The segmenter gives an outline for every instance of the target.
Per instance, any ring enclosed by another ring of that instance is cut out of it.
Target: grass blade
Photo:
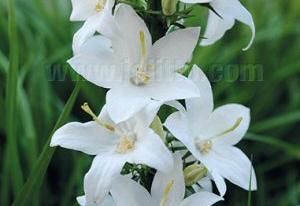
[[[282,150],[284,151],[291,156],[297,159],[300,159],[300,146],[298,145],[293,145],[285,142],[281,140],[274,137],[260,135],[249,133],[247,135],[246,133],[245,139],[248,140],[264,143]]]
[[[53,134],[58,128],[64,124],[68,117],[74,105],[74,104],[79,92],[81,83],[78,81],[61,114],[55,126],[47,140],[46,144],[45,144],[42,152],[38,159],[38,160],[30,174],[30,175],[25,184],[22,188],[20,193],[15,200],[13,204],[15,206],[19,206],[26,205],[30,198],[30,195],[34,194],[34,193],[42,184],[43,179],[45,175],[49,164],[55,151],[55,148],[49,147],[50,142]]]
[[[16,128],[17,122],[17,118],[15,118],[17,115],[17,92],[19,68],[19,49],[17,31],[16,23],[15,4],[15,0],[8,0],[8,12],[9,22],[8,26],[9,46],[9,68],[7,76],[6,88],[6,92],[7,128],[6,132],[7,138],[7,146],[5,152],[5,156],[9,155],[10,161],[8,161],[9,166],[8,168],[10,172],[5,174],[10,175],[15,195],[19,192],[19,190],[23,184],[23,176],[19,158],[17,138],[17,132]]]

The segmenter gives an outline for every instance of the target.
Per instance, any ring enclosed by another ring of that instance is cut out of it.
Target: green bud
[[[157,116],[156,116],[150,126],[150,128],[154,130],[155,133],[159,135],[164,142],[165,142],[166,136],[166,132],[164,131],[162,123],[159,117]]]
[[[201,179],[206,176],[208,171],[204,165],[195,163],[195,164],[189,166],[184,169],[184,174],[185,182],[186,186],[191,186],[198,182]]]
[[[162,7],[163,13],[167,16],[173,15],[176,11],[176,7],[178,2],[178,0],[162,0]]]

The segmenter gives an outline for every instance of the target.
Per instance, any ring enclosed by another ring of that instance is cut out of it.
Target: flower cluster
[[[81,108],[92,117],[92,121],[85,123],[74,122],[66,124],[55,132],[51,141],[51,146],[58,146],[83,152],[95,156],[90,169],[84,177],[84,196],[76,198],[81,206],[141,206],[191,206],[196,205],[209,206],[223,199],[226,191],[225,179],[247,190],[256,190],[256,177],[250,161],[243,152],[234,146],[243,138],[249,126],[250,120],[250,109],[238,104],[230,104],[214,109],[212,89],[208,79],[198,66],[194,65],[187,78],[179,72],[191,58],[194,49],[199,41],[200,27],[185,28],[167,32],[163,37],[153,43],[151,35],[145,23],[132,6],[112,0],[72,0],[73,9],[71,21],[85,21],[84,24],[74,36],[73,43],[74,56],[68,62],[75,71],[94,84],[109,89],[106,95],[106,104],[99,115],[95,114],[86,102]],[[209,45],[221,38],[227,30],[233,26],[236,19],[250,26],[254,34],[254,25],[251,15],[238,0],[181,0],[181,3],[175,0],[162,0],[163,15],[173,15],[181,4],[187,4],[200,3],[210,8],[207,27],[200,45]],[[139,168],[151,168],[156,171],[150,193],[139,183],[138,174],[122,172],[127,163]],[[169,132],[165,132],[157,114],[163,104],[173,107],[178,110],[166,119],[164,125]],[[219,191],[218,195],[212,193],[212,180]],[[186,195],[186,187],[191,187],[195,194]],[[185,100],[185,106],[176,100]]]

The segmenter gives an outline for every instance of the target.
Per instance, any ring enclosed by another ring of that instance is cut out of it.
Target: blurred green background
[[[239,144],[248,156],[253,155],[253,162],[257,174],[259,191],[252,193],[252,205],[265,206],[292,206],[300,204],[300,170],[299,166],[300,152],[300,6],[299,0],[279,0],[275,1],[265,0],[242,0],[254,16],[257,32],[255,41],[250,50],[244,52],[240,49],[246,46],[250,37],[250,29],[239,23],[220,41],[212,46],[195,49],[193,63],[197,63],[208,75],[213,82],[213,88],[217,105],[233,102],[243,103],[252,109],[252,125],[244,141]],[[72,36],[81,24],[69,22],[71,0],[58,1],[26,0],[15,0],[15,8],[17,35],[9,42],[7,0],[0,2],[0,131],[0,206],[10,205],[16,196],[21,190],[46,142],[76,83],[76,76],[65,62],[72,56],[71,46]],[[76,205],[76,195],[82,194],[82,186],[83,176],[89,167],[91,158],[81,153],[58,148],[55,153],[40,189],[29,194],[30,200],[25,205],[42,206],[59,205]],[[80,82],[81,88],[71,113],[66,120],[86,121],[90,118],[81,111],[80,106],[83,102],[89,102],[95,111],[99,112],[105,100],[105,91],[87,82]],[[248,193],[229,183],[225,202],[218,204],[234,206],[247,205]],[[194,17],[187,20],[188,24],[194,25],[205,22],[207,9],[197,6],[193,11]],[[248,66],[246,72],[255,72],[243,79],[245,65]],[[10,46],[16,51],[14,57],[9,57]],[[20,69],[18,73],[8,71],[16,68]],[[9,67],[9,58],[15,63]],[[160,113],[164,116],[168,111],[165,109]]]

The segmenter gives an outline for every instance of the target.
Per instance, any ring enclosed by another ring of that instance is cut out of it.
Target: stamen
[[[201,141],[198,143],[198,147],[201,153],[206,154],[207,154],[211,151],[213,146],[213,142],[210,140],[203,140],[205,141]]]
[[[82,110],[83,110],[92,117],[94,121],[98,123],[100,125],[104,127],[109,130],[114,132],[115,131],[115,127],[108,123],[101,121],[94,113],[89,106],[88,103],[85,103],[81,106]]]
[[[135,144],[136,138],[133,136],[128,135],[128,136],[121,137],[120,140],[119,144],[117,145],[116,152],[122,154],[124,154],[128,152],[133,150],[135,146]]]
[[[164,190],[162,199],[160,203],[160,206],[165,206],[168,200],[169,196],[170,193],[174,185],[174,180],[173,180],[169,182],[165,188],[165,190]]]
[[[147,48],[145,36],[145,33],[141,30],[139,34],[140,34],[141,51],[142,55],[142,61],[144,61],[146,59],[147,55]]]
[[[97,12],[101,12],[104,8],[106,3],[106,0],[99,0],[95,7],[95,8]]]
[[[228,129],[214,136],[214,137],[218,137],[226,134],[233,131],[238,127],[239,127],[239,126],[241,123],[243,119],[242,117],[239,117],[236,121],[234,125]]]

